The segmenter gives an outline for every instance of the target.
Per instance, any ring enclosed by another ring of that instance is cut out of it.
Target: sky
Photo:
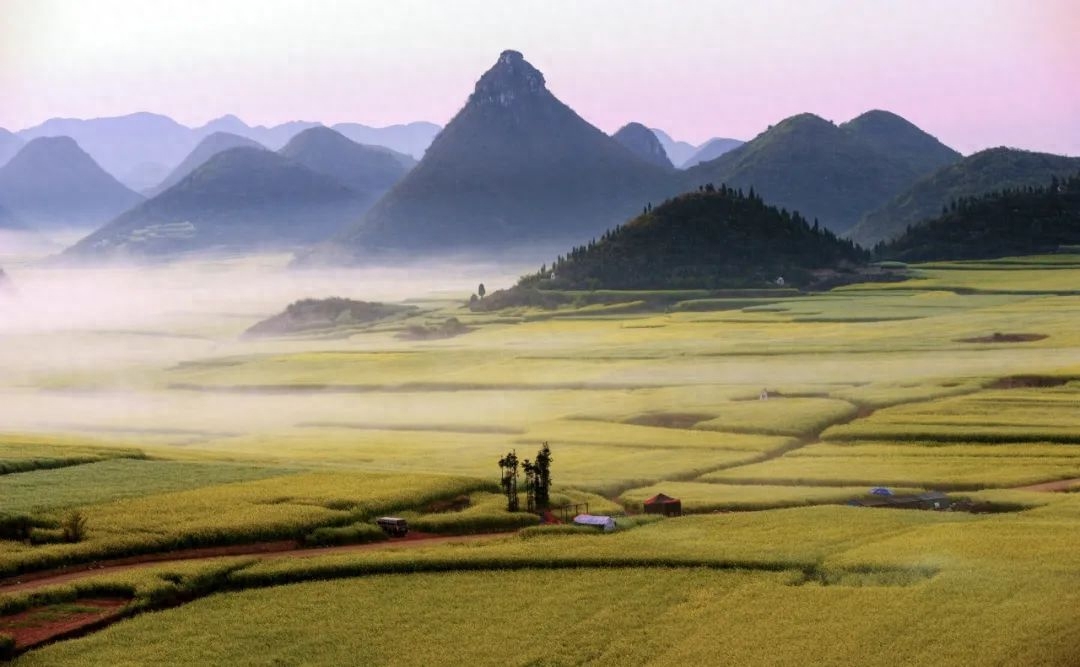
[[[619,0],[304,0],[0,0],[0,126],[16,131],[52,117],[100,117],[144,111],[163,113],[193,127],[230,112],[253,124],[274,124],[295,119],[385,125],[425,119],[444,125],[464,103],[475,82],[505,48],[516,49],[544,73],[551,91],[593,124],[610,133],[628,121],[639,121],[696,144],[716,135],[747,140],[788,115],[809,111],[839,123],[873,107],[895,111],[965,154],[999,144],[1080,156],[1080,3],[1076,0]]]

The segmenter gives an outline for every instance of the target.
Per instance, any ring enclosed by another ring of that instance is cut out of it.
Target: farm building
[[[593,527],[606,532],[614,531],[616,527],[615,520],[609,516],[582,514],[574,517],[573,521],[574,525]]]
[[[897,495],[876,493],[876,488],[871,497],[856,499],[849,502],[850,505],[866,507],[880,507],[906,509],[939,510],[947,510],[952,506],[953,502],[944,492],[932,491],[914,495]]]
[[[657,514],[665,516],[681,516],[681,500],[660,493],[648,499],[643,502],[644,512],[647,514]]]

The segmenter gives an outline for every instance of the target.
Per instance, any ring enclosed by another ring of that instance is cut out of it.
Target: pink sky
[[[382,0],[378,2],[256,0],[0,0],[0,126],[18,130],[54,116],[93,117],[154,110],[192,126],[231,112],[250,122],[270,124],[297,119],[384,125],[415,120],[448,121],[464,101],[478,76],[508,47],[519,50],[544,73],[553,92],[592,123],[609,132],[634,119],[695,143],[716,135],[747,139],[784,117],[807,110],[839,123],[873,107],[897,112],[964,153],[1002,144],[1080,156],[1080,4],[1074,0],[765,0],[730,2],[718,0],[499,0]]]

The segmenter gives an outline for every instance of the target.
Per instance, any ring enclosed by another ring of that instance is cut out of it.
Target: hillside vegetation
[[[883,259],[914,261],[957,259],[980,259],[1056,252],[1063,246],[1080,245],[1080,175],[1060,181],[1055,177],[1048,186],[1007,190],[978,198],[969,198],[954,202],[946,213],[934,220],[913,228],[892,243],[879,245],[874,252]]]
[[[965,198],[976,197],[1007,189],[1044,185],[1054,176],[1061,178],[1080,170],[1080,159],[1007,148],[995,148],[974,154],[927,176],[880,208],[867,214],[848,234],[851,239],[865,247],[870,247],[882,241],[891,241],[903,234],[907,228],[936,217],[953,201]]]
[[[604,234],[599,240],[574,249],[522,284],[552,289],[664,289],[768,287],[778,283],[796,286],[809,284],[816,269],[852,268],[862,262],[865,256],[850,243],[836,239],[835,235],[800,216],[765,204],[752,190],[748,195],[721,185],[719,189],[709,185],[696,192],[679,196]]]
[[[744,189],[752,187],[773,205],[799,211],[819,219],[823,225],[839,233],[850,228],[867,212],[880,206],[916,181],[928,167],[948,158],[947,149],[933,138],[897,116],[880,117],[885,112],[871,112],[870,119],[865,115],[839,127],[815,115],[806,113],[785,119],[753,139],[716,159],[687,170],[685,183],[689,186],[704,182],[713,182]]]

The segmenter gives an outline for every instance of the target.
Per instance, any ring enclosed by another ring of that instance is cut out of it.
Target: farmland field
[[[150,610],[189,584],[198,600],[177,609],[139,615],[88,637],[28,652],[18,664],[147,663],[246,664],[254,654],[286,663],[430,663],[439,657],[480,664],[639,663],[833,664],[916,664],[1071,664],[1077,652],[1076,589],[1080,494],[1019,490],[1053,481],[1073,490],[1080,472],[1080,296],[1074,292],[1080,257],[1057,257],[917,266],[907,282],[850,286],[822,294],[739,300],[688,292],[683,306],[619,309],[618,294],[596,295],[611,303],[483,313],[460,308],[466,294],[417,292],[418,313],[405,320],[280,339],[242,339],[245,328],[282,308],[298,286],[219,301],[209,289],[189,308],[129,321],[78,320],[70,324],[0,327],[0,406],[0,572],[8,576],[110,558],[283,540],[326,545],[373,540],[372,517],[399,511],[424,532],[448,534],[512,530],[538,520],[507,513],[498,494],[498,459],[511,449],[530,460],[543,441],[551,444],[556,503],[589,503],[592,512],[632,513],[657,492],[681,498],[691,516],[621,529],[612,535],[546,534],[543,529],[492,542],[403,547],[302,558],[263,557],[152,566],[55,589],[70,602],[101,589],[133,596],[132,610]],[[844,507],[878,486],[900,494],[936,490],[994,506],[1000,513],[928,512]],[[401,328],[458,317],[471,331],[443,340],[405,340]],[[86,518],[86,535],[75,544],[61,540],[61,525],[73,509]],[[468,628],[480,621],[490,628],[497,650],[467,642]],[[13,610],[30,603],[0,586],[0,607]],[[436,514],[435,506],[464,497],[469,509]],[[60,353],[75,344],[88,352],[73,361]],[[520,604],[539,585],[545,602]],[[341,293],[370,299],[359,282]],[[229,276],[239,269],[229,260],[215,269]]]

